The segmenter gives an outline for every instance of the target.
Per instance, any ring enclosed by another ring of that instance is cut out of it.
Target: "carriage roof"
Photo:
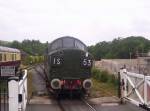
[[[83,42],[76,38],[68,36],[64,36],[66,37],[62,37],[55,40],[49,44],[49,51],[56,50],[64,48],[73,48],[83,50],[85,50],[86,52],[87,48],[87,47]]]
[[[16,49],[17,48],[12,48],[1,46],[0,47],[0,52],[7,52],[20,53],[20,50]]]

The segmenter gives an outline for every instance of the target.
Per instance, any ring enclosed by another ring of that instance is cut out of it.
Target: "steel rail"
[[[88,107],[90,111],[97,111],[94,107],[89,104],[85,99],[81,98],[81,101]],[[62,111],[66,111],[65,108],[61,102],[60,98],[59,100],[58,98],[57,101],[58,105],[61,110]],[[79,100],[80,102],[80,99]],[[76,106],[75,105],[75,107],[76,107]]]
[[[80,99],[92,110],[90,111],[97,111],[94,107],[89,104],[84,98],[83,98]]]
[[[61,102],[58,98],[57,101],[58,105],[61,110],[61,111],[65,111],[65,109],[61,103]]]

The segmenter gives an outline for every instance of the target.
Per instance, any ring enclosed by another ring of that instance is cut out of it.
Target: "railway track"
[[[40,66],[40,67],[44,64],[42,63],[38,64],[32,65],[22,68],[19,68],[21,69],[17,72],[17,76],[18,75],[22,76],[22,74],[24,71],[25,70],[29,71],[33,69],[37,70],[36,69],[36,67]]]
[[[70,99],[68,100],[64,99],[60,100],[62,99],[57,99],[57,103],[60,110],[63,111],[78,111],[76,110],[81,111],[97,111],[94,107],[87,102],[84,98],[80,98],[75,100],[74,99]],[[47,75],[45,73],[43,66],[43,64],[37,64],[35,65],[26,67],[21,70],[25,69],[29,71],[30,70],[34,69],[34,70],[39,77],[46,82],[47,80]],[[40,67],[40,71],[39,69]]]
[[[44,64],[42,63],[39,64],[31,65],[24,68],[21,68],[21,70],[26,70],[24,69],[29,70],[36,68],[38,66],[40,66]]]
[[[84,98],[83,98],[80,99],[92,110],[89,111],[97,111],[94,107],[87,102]]]
[[[87,102],[88,101],[83,98],[82,98],[78,100],[58,100],[60,99],[57,100],[59,108],[62,110],[60,111],[97,111],[94,107]]]

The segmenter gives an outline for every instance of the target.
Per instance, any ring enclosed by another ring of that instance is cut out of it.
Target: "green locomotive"
[[[91,78],[91,70],[93,62],[93,58],[92,58],[91,54],[89,54],[87,50],[87,46],[84,43],[77,39],[69,36],[65,36],[57,39],[50,43],[48,46],[45,57],[45,66],[46,72],[48,76],[49,88],[50,89],[56,93],[54,94],[57,94],[65,92],[73,92],[78,91],[82,93],[88,93],[90,88],[91,88],[92,82],[90,78]]]

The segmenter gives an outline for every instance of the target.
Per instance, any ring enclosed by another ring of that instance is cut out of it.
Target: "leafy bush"
[[[106,83],[110,83],[116,85],[117,85],[118,81],[116,77],[112,74],[110,74],[106,71],[98,70],[100,69],[93,68],[92,70],[92,74],[93,78],[101,82]]]
[[[42,56],[30,56],[26,57],[23,61],[22,59],[22,64],[27,65],[31,65],[39,63],[42,63],[44,61],[44,57]]]

